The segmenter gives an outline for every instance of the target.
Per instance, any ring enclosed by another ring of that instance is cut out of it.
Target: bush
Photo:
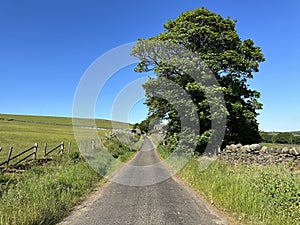
[[[130,151],[129,147],[128,147],[122,143],[121,143],[117,137],[112,137],[114,138],[111,138],[104,143],[105,146],[112,155],[114,158],[118,158],[121,155],[126,154],[124,153]]]
[[[139,142],[140,138],[138,135],[135,135],[123,133],[122,134],[118,134],[118,136],[114,136],[110,138],[105,141],[104,145],[108,150],[108,151],[114,158],[118,158],[123,155],[124,155],[128,152],[131,152],[138,149],[134,149],[135,145],[135,143]]]

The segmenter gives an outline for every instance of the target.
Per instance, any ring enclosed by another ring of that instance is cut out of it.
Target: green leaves
[[[295,222],[296,225],[299,221],[300,201],[300,195],[298,186],[297,181],[292,173],[288,177],[283,174],[266,172],[262,172],[259,176],[255,182],[255,184],[257,191],[264,195],[264,202],[265,206],[269,211],[273,210],[273,214],[280,213],[282,217],[290,220]]]
[[[257,110],[263,107],[258,101],[259,92],[249,89],[247,81],[252,78],[254,73],[259,71],[259,63],[265,60],[260,48],[256,46],[251,39],[241,40],[235,29],[236,21],[229,18],[225,18],[204,8],[200,8],[193,11],[184,12],[174,20],[169,20],[164,26],[164,32],[148,39],[139,39],[136,46],[132,50],[132,55],[141,59],[135,70],[141,72],[154,71],[158,77],[149,79],[144,85],[147,99],[146,103],[149,107],[149,116],[155,115],[162,119],[169,119],[168,133],[169,137],[182,129],[179,118],[185,115],[184,110],[189,105],[195,105],[196,120],[189,115],[192,121],[199,120],[201,143],[212,141],[215,134],[222,135],[222,130],[226,128],[222,123],[227,115],[226,132],[224,144],[235,142],[246,144],[261,141],[258,132],[258,124],[256,120]],[[189,100],[183,98],[184,94],[190,96]],[[182,91],[174,91],[175,87],[182,89]]]

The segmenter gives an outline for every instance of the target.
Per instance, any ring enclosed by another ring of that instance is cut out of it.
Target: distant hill
[[[65,126],[72,126],[72,118],[66,117],[43,116],[22,115],[4,114],[0,114],[0,120],[2,120],[20,122],[36,123],[43,124],[51,124]],[[108,129],[112,129],[112,127],[120,129],[124,129],[128,128],[128,124],[123,122],[119,122],[102,119],[96,119],[96,126],[100,128]],[[82,119],[83,123],[86,121],[91,120],[89,119]],[[132,127],[131,123],[129,126]]]

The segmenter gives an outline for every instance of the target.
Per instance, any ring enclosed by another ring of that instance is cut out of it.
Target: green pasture
[[[2,147],[2,151],[0,153],[0,162],[5,161],[7,158],[10,147],[11,145],[13,148],[13,155],[23,151],[31,147],[36,143],[39,145],[37,153],[37,157],[43,156],[45,143],[47,143],[47,149],[49,150],[60,144],[63,141],[65,144],[65,149],[67,149],[69,141],[71,144],[71,152],[75,152],[78,151],[78,147],[74,137],[73,131],[73,127],[71,125],[71,118],[55,117],[31,116],[2,115],[0,116],[0,147]],[[112,131],[110,129],[106,130],[101,130],[97,131],[100,136],[104,136],[106,132],[107,133]],[[87,137],[89,133],[95,132],[94,130],[82,129],[82,133],[83,131]],[[108,126],[108,122],[99,120],[98,123],[104,126]]]
[[[282,148],[286,147],[291,148],[296,147],[300,147],[300,145],[294,144],[288,144],[272,143],[261,143],[261,145],[271,148]]]
[[[41,116],[20,115],[0,114],[0,120],[13,121],[19,122],[19,121],[23,122],[32,123],[41,123],[59,125],[65,125],[72,126],[72,118],[66,117],[61,117]],[[108,129],[112,129],[112,127],[125,129],[133,126],[130,124],[115,121],[113,122],[109,120],[101,119],[95,119],[95,123],[97,127],[105,128]],[[89,121],[89,123],[94,120],[86,119],[82,119],[82,122]]]
[[[48,146],[48,150],[58,145],[64,140],[66,150],[69,141],[71,144],[71,154],[66,154],[58,155],[52,152],[53,160],[43,164],[38,164],[32,165],[24,170],[12,170],[17,168],[13,166],[8,169],[3,165],[3,170],[0,170],[0,225],[5,225],[18,224],[22,225],[43,224],[57,224],[63,217],[67,215],[74,205],[78,204],[82,200],[97,186],[105,182],[103,175],[112,173],[121,163],[129,160],[136,152],[140,147],[142,140],[139,136],[125,133],[123,139],[130,143],[130,146],[125,145],[115,136],[102,140],[106,151],[99,151],[93,155],[98,157],[93,168],[87,163],[78,151],[78,147],[73,134],[73,129],[70,118],[50,117],[19,116],[11,115],[0,115],[0,147],[2,147],[0,154],[0,162],[4,162],[7,158],[9,147],[13,146],[13,156],[22,151],[38,143],[39,147],[37,153],[38,158],[43,157],[45,142]],[[84,137],[88,137],[90,132],[94,134],[95,130],[83,129]],[[106,133],[110,133],[111,129],[97,131],[99,135],[104,137]],[[98,125],[109,127],[109,121],[99,120]],[[110,153],[117,161],[112,162],[112,157],[106,157]]]

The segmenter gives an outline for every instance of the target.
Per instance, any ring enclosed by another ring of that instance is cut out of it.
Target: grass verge
[[[91,169],[86,162],[79,162],[75,164],[64,160],[63,163],[52,162],[47,167],[37,166],[33,167],[22,174],[4,174],[0,175],[1,182],[0,215],[0,224],[18,224],[23,225],[28,224],[54,224],[67,214],[71,208],[88,194],[103,178],[98,175],[98,173]]]
[[[7,225],[16,224],[21,225],[44,224],[55,224],[68,214],[72,207],[87,196],[99,183],[105,181],[104,177],[98,174],[102,174],[103,170],[108,174],[112,172],[112,169],[116,170],[118,166],[112,167],[110,162],[104,160],[97,162],[99,167],[97,173],[87,162],[82,160],[79,154],[74,153],[68,156],[66,154],[56,158],[51,162],[45,166],[34,166],[29,169],[22,172],[22,174],[12,173],[0,174],[0,225]],[[117,161],[124,162],[128,161],[137,151],[124,151],[117,157]],[[116,145],[115,140],[111,140],[109,144]],[[125,149],[120,143],[116,143],[120,146]]]
[[[281,166],[277,167],[273,166],[266,167],[244,166],[232,166],[220,161],[215,161],[205,170],[200,170],[202,164],[205,160],[200,161],[193,157],[178,174],[186,182],[210,201],[214,203],[218,208],[224,211],[242,224],[283,225],[281,224],[290,225],[300,224],[300,175],[294,173],[287,168]],[[159,146],[158,151],[164,159],[170,152],[166,146]]]

